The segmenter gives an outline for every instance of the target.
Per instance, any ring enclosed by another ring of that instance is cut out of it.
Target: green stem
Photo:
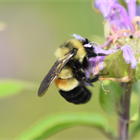
[[[128,82],[130,83],[124,83],[122,84],[124,89],[124,93],[121,98],[121,101],[122,111],[119,121],[119,140],[128,140],[129,138],[129,124],[128,122],[129,118],[130,104],[130,100],[132,88],[132,83]]]

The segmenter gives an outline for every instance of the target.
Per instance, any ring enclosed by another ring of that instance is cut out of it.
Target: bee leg
[[[93,81],[94,82],[95,82],[99,80],[99,76],[108,75],[110,74],[108,73],[106,74],[102,74],[94,75],[94,76],[91,80],[90,78],[92,84]]]
[[[93,85],[92,83],[98,81],[99,77],[99,75],[96,75],[92,78],[83,77],[82,80],[90,86],[94,86]]]
[[[99,77],[99,75],[95,75],[91,80],[90,78],[91,83],[94,82],[98,81]]]
[[[101,74],[95,75],[93,76],[98,76],[99,79],[99,76],[108,75],[109,75],[109,71],[107,74]]]
[[[97,56],[107,56],[107,54],[101,53],[97,53]]]
[[[82,77],[82,79],[83,83],[89,85],[89,86],[93,86],[93,85],[90,78],[84,77]]]
[[[98,80],[97,76],[98,77],[97,75],[95,79],[95,77],[92,79],[86,77],[85,72],[83,69],[80,68],[82,67],[81,64],[78,63],[78,62],[71,60],[71,65],[74,76],[78,81],[84,83],[82,84],[86,84],[90,86],[93,86],[92,83],[93,82]]]
[[[91,83],[95,82],[99,80],[99,76],[108,75],[110,74],[108,72],[107,74],[103,74],[93,75],[95,76],[91,79],[89,78],[85,78],[87,79],[86,82]]]
[[[91,58],[90,57],[103,56],[107,56],[107,54],[101,53],[95,53],[94,52],[87,54],[85,57]]]
[[[98,74],[98,76],[109,75],[109,71],[107,74]]]
[[[74,76],[77,80],[82,82],[83,81],[85,77],[85,73],[83,72],[79,69],[78,70],[74,70],[74,72],[73,70]]]
[[[84,85],[86,82],[87,85],[92,86],[93,86],[91,81],[90,78],[86,78],[85,75],[85,73],[80,69],[73,69],[74,76],[78,81],[83,83]]]

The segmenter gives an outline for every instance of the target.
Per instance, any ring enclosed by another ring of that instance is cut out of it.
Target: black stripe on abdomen
[[[85,86],[78,86],[72,90],[68,91],[59,90],[59,92],[61,95],[63,97],[69,102],[76,104],[83,104],[89,101],[91,97],[92,94],[91,93]]]

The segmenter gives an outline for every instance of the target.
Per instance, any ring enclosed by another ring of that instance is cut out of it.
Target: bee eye
[[[133,35],[130,35],[130,39],[134,38],[133,37]]]
[[[74,48],[73,51],[75,53],[76,53],[78,49]]]
[[[89,41],[86,37],[85,40],[83,43],[83,45],[90,43],[89,42]]]

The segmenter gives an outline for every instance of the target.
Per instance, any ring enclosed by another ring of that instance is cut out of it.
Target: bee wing
[[[70,52],[62,58],[57,60],[50,70],[48,74],[46,75],[41,84],[38,91],[38,96],[43,96],[47,90],[50,84],[57,78],[59,74],[70,59],[76,54],[77,50],[74,49],[74,50]]]

